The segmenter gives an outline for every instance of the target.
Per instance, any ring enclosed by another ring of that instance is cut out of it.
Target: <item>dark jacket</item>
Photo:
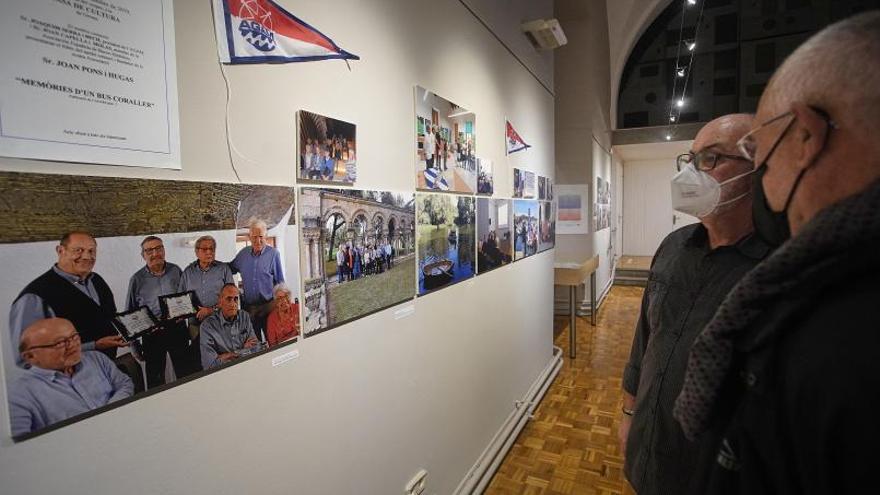
[[[756,296],[743,306],[761,310],[756,319],[733,337],[734,357],[708,430],[701,438],[715,442],[714,455],[706,457],[698,470],[700,485],[691,493],[708,494],[848,494],[876,492],[877,475],[880,471],[880,423],[877,418],[880,395],[880,284],[880,182],[866,192],[832,207],[810,222],[795,239],[767,260],[786,276],[775,278],[772,285],[785,290],[757,284]]]

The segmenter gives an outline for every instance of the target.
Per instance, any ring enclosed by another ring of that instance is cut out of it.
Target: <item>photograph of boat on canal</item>
[[[539,208],[538,201],[534,200],[514,200],[514,261],[536,254],[538,247],[539,226],[538,222]]]
[[[419,289],[420,296],[474,276],[475,270],[475,198],[471,197],[431,193],[416,193],[417,250]]]

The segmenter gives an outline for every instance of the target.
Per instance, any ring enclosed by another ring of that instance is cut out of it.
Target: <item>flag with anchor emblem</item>
[[[290,13],[271,0],[213,0],[215,24],[220,62],[230,64],[255,63],[281,63],[333,59],[349,59],[358,60],[359,57],[340,48],[329,38],[314,28]]]

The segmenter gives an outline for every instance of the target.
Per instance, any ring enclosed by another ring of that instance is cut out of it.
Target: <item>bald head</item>
[[[739,139],[751,130],[754,115],[741,113],[726,115],[715,119],[706,124],[697,134],[694,141],[693,151],[698,151],[714,147],[721,151],[728,153],[737,153],[736,144]]]
[[[824,29],[812,37],[791,54],[773,76],[762,97],[760,106],[763,114],[777,114],[788,110],[792,103],[799,102],[825,110],[840,126],[859,130],[864,133],[873,133],[880,125],[880,62],[880,12],[872,11],[843,20]],[[880,151],[880,141],[870,138],[868,145]]]
[[[62,318],[50,318],[35,321],[22,332],[19,347],[23,360],[33,366],[45,369],[61,370],[73,366],[81,360],[81,348],[76,329],[70,321]]]

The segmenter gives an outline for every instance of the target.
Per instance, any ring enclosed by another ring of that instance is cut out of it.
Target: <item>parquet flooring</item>
[[[558,317],[554,323],[554,342],[564,350],[564,365],[537,409],[534,417],[522,431],[497,472],[485,493],[493,495],[523,494],[536,495],[635,495],[622,473],[623,461],[617,436],[622,403],[621,378],[628,357],[643,290],[637,287],[614,286],[599,311],[596,328],[591,326],[588,318],[577,318],[577,359],[568,358],[568,317]]]

